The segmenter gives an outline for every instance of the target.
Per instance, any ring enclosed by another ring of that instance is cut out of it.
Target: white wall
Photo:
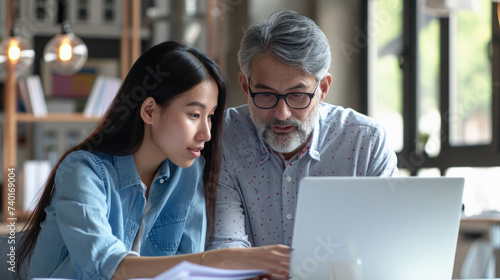
[[[359,110],[359,105],[361,90],[360,84],[361,80],[360,73],[360,53],[362,45],[358,43],[359,37],[359,30],[363,30],[360,25],[361,19],[361,0],[346,1],[340,0],[317,0],[317,22],[327,36],[331,45],[332,57],[330,72],[332,76],[332,85],[329,93],[326,98],[326,102],[353,108]]]

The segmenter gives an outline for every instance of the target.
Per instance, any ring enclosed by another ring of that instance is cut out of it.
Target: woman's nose
[[[207,120],[201,123],[200,126],[199,130],[197,134],[199,140],[204,140],[202,141],[208,142],[211,138],[211,121],[212,120],[208,119]]]

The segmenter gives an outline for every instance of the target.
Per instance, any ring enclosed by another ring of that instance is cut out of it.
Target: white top
[[[146,205],[143,214],[141,222],[141,224],[134,240],[134,242],[132,246],[132,251],[136,252],[140,257],[140,251],[142,236],[144,219],[147,214],[150,210],[152,206],[149,200],[147,199]],[[141,180],[141,185],[144,189],[146,193],[147,187]],[[156,174],[155,176],[155,180],[156,178],[158,174]]]

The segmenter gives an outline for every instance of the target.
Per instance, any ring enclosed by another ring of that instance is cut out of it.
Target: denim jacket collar
[[[119,189],[124,189],[132,186],[141,184],[141,180],[132,154],[126,156],[113,156],[113,161],[117,171],[119,183],[117,187]],[[158,172],[157,180],[163,179],[164,180],[168,180],[170,176],[169,160],[164,160],[160,165]]]

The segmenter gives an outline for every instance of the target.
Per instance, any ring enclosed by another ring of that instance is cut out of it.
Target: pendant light
[[[4,67],[8,60],[15,65],[16,75],[21,76],[27,73],[34,61],[35,53],[29,42],[25,39],[19,36],[18,37],[13,29],[9,37],[2,41],[0,45],[0,67]]]
[[[47,44],[45,48],[43,57],[45,62],[48,64],[50,70],[55,73],[61,75],[70,75],[79,71],[84,65],[88,57],[88,49],[84,42],[72,32],[70,24],[66,17],[66,0],[60,0],[58,7],[58,21],[61,25],[61,33],[52,38]]]
[[[34,50],[28,40],[19,36],[17,28],[15,24],[12,24],[10,30],[10,34],[0,44],[0,69],[4,69],[9,62],[14,68],[17,76],[21,76],[29,72],[30,67],[33,63],[35,55]],[[15,0],[8,3],[7,16],[11,24],[15,19],[15,13],[16,9],[14,8]]]

